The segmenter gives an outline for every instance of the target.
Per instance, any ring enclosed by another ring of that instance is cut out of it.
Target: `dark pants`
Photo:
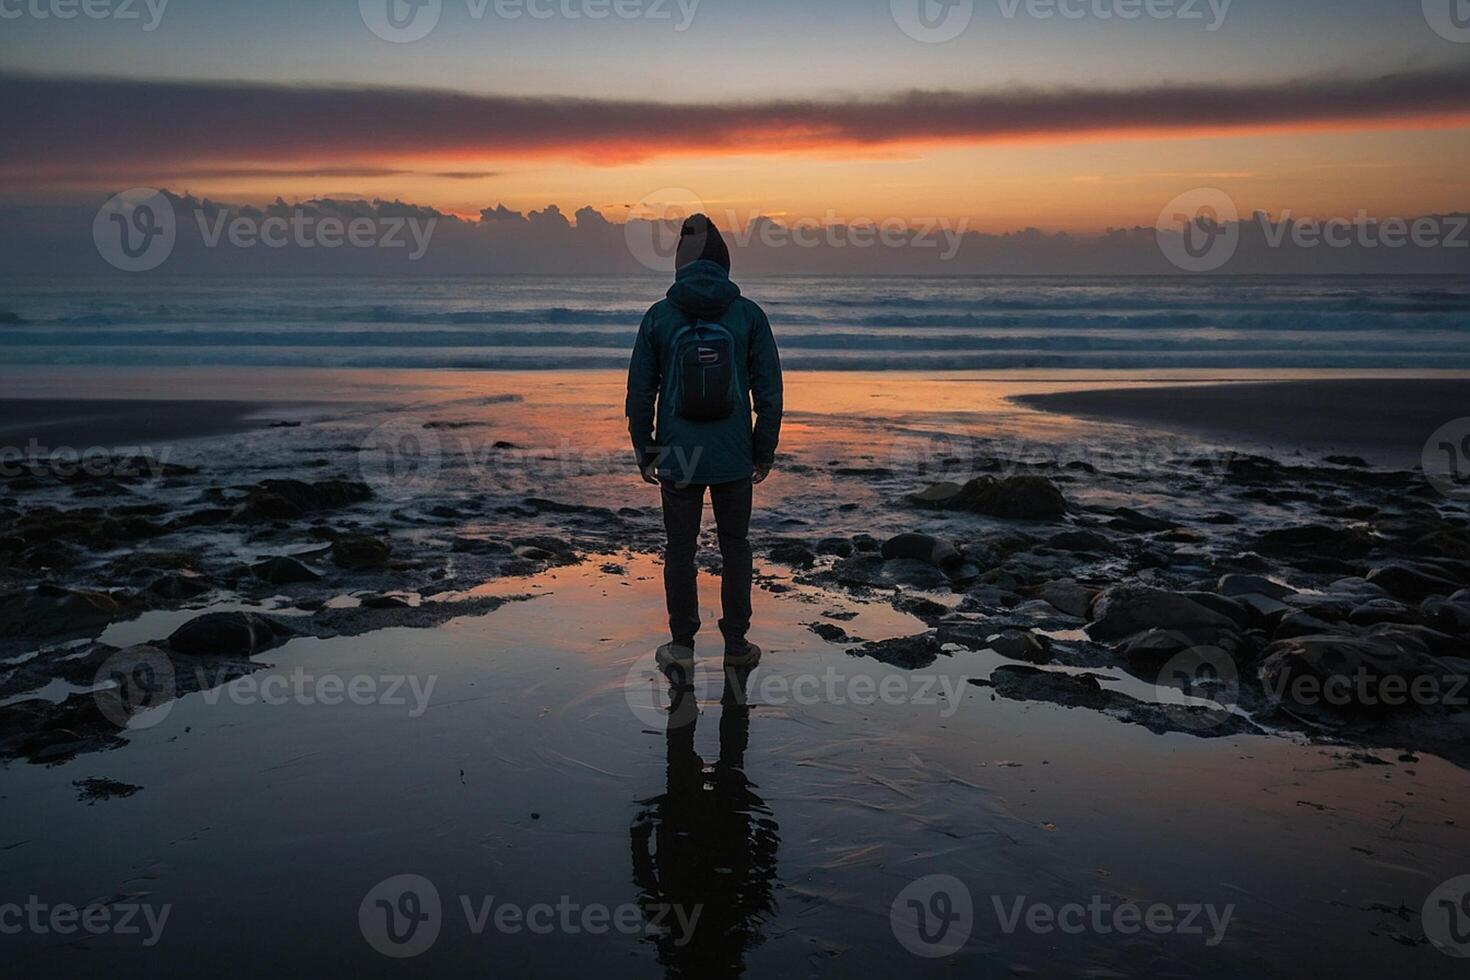
[[[665,555],[664,578],[671,633],[675,642],[691,646],[700,627],[695,560],[706,488],[708,489],[716,522],[723,567],[721,596],[723,618],[718,622],[728,650],[743,652],[751,616],[752,554],[748,536],[752,507],[752,481],[746,480],[709,486],[697,485],[681,486],[666,480],[662,482],[662,506],[668,541]]]

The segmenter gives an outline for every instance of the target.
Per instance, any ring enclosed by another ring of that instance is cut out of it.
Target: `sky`
[[[1326,217],[1409,216],[1466,209],[1470,186],[1470,2],[1427,0],[641,0],[429,0],[422,10],[397,0],[409,31],[433,28],[412,42],[387,25],[387,0],[87,0],[95,17],[77,11],[83,0],[0,0],[0,196],[8,203],[89,199],[137,184],[245,204],[322,197],[402,200],[469,217],[499,203],[522,213],[554,204],[569,215],[588,205],[619,222],[675,191],[701,201],[720,224],[757,215],[847,221],[964,219],[970,228],[997,234],[1028,227],[1093,235],[1110,227],[1151,226],[1168,200],[1198,187],[1222,187],[1243,209]]]

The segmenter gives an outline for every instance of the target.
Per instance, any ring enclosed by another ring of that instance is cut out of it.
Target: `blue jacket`
[[[777,450],[783,409],[783,386],[779,355],[768,319],[759,306],[744,297],[720,264],[702,259],[680,268],[666,299],[652,306],[642,321],[630,363],[626,407],[631,438],[640,467],[656,464],[657,475],[680,484],[719,484],[751,478],[756,463],[772,464]],[[708,423],[680,417],[673,402],[674,366],[673,336],[695,320],[722,325],[732,336],[737,399],[734,411],[726,418]]]

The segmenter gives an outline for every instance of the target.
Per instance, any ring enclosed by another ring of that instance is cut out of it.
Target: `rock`
[[[338,480],[312,483],[296,480],[266,480],[251,488],[237,512],[237,517],[270,520],[292,520],[309,513],[337,509],[372,499],[372,491],[366,484]]]
[[[196,598],[211,591],[211,584],[200,576],[177,573],[169,573],[155,579],[145,590],[146,594],[154,598],[167,601],[180,601]]]
[[[196,617],[179,628],[167,640],[168,647],[176,652],[193,656],[246,658],[273,647],[293,633],[283,624],[263,616],[245,612],[216,612]]]
[[[1116,652],[1126,661],[1137,666],[1151,666],[1156,667],[1165,663],[1186,650],[1199,646],[1189,635],[1177,630],[1151,629],[1128,638],[1118,645]]]
[[[951,542],[924,534],[906,533],[889,539],[882,544],[881,555],[886,560],[907,559],[923,561],[943,570],[956,569],[963,561],[963,557]]]
[[[1084,530],[1074,530],[1060,533],[1047,540],[1046,545],[1057,550],[1079,553],[1112,553],[1117,549],[1107,537],[1097,532]]]
[[[1338,558],[1360,558],[1372,551],[1373,543],[1368,532],[1356,527],[1334,527],[1322,525],[1308,525],[1295,527],[1274,529],[1258,536],[1256,549],[1267,554],[1291,556],[1299,552],[1306,552]]]
[[[1418,623],[1418,616],[1416,611],[1395,600],[1383,598],[1371,600],[1353,609],[1348,618],[1351,623],[1358,626],[1366,627],[1384,623]]]
[[[819,540],[816,547],[817,554],[831,555],[843,558],[851,556],[854,551],[854,543],[846,538],[834,537],[827,537]]]
[[[68,589],[50,585],[41,585],[32,590],[0,597],[0,637],[80,635],[93,632],[124,616],[130,607],[106,593]]]
[[[318,580],[320,576],[296,559],[288,557],[272,557],[255,564],[251,569],[252,574],[260,580],[273,585],[281,585],[311,582]]]
[[[1250,609],[1258,619],[1269,624],[1274,624],[1292,612],[1292,607],[1268,595],[1256,594],[1245,594],[1232,597],[1234,601]]]
[[[881,543],[874,537],[868,534],[857,534],[852,537],[852,543],[856,552],[863,553],[874,553],[880,551],[881,547]]]
[[[1011,700],[1048,702],[1069,708],[1084,708],[1103,712],[1120,722],[1142,726],[1157,734],[1180,732],[1207,738],[1258,732],[1257,727],[1231,711],[1197,705],[1175,705],[1146,702],[1103,688],[1094,674],[1074,674],[1019,665],[1005,665],[995,669],[988,680],[973,679],[969,682],[980,687],[993,689],[997,695]]]
[[[853,655],[866,656],[894,666],[906,669],[921,669],[932,665],[944,652],[935,634],[931,632],[908,637],[900,637],[887,640],[867,643],[848,652]]]
[[[798,568],[811,568],[815,564],[816,555],[804,542],[793,540],[777,542],[768,553],[769,559],[774,562]]]
[[[1114,528],[1138,532],[1150,532],[1167,531],[1179,527],[1179,523],[1154,517],[1126,507],[1121,507],[1114,510],[1114,519],[1109,522],[1109,526]]]
[[[391,553],[389,546],[381,540],[363,535],[346,535],[338,537],[332,544],[331,551],[333,562],[340,568],[351,570],[379,569],[387,566]]]
[[[1432,595],[1448,596],[1460,589],[1458,584],[1428,571],[1404,565],[1389,565],[1372,570],[1367,577],[1367,581],[1381,588],[1396,599],[1418,603]]]
[[[1470,635],[1470,599],[1458,600],[1432,597],[1425,600],[1419,609],[1426,624],[1440,631],[1461,636]]]
[[[1017,630],[1008,630],[987,639],[987,646],[996,653],[1009,659],[1041,664],[1049,661],[1049,638],[1039,637],[1034,633]]]
[[[1068,615],[1085,620],[1090,617],[1092,605],[1100,592],[1069,579],[1065,579],[1047,583],[1037,591],[1037,596],[1058,610]]]
[[[809,629],[823,639],[830,643],[841,644],[852,642],[845,630],[834,623],[815,622],[807,625]]]
[[[1186,592],[1177,594],[1228,618],[1240,629],[1247,629],[1257,620],[1251,608],[1236,598],[1227,597],[1211,592]]]
[[[1093,639],[1105,642],[1120,640],[1152,628],[1174,629],[1206,628],[1212,630],[1233,631],[1238,627],[1235,620],[1183,596],[1143,586],[1126,585],[1108,589],[1093,606],[1094,621],[1085,628]]]
[[[895,609],[913,616],[931,625],[949,614],[952,610],[944,604],[920,595],[901,595],[893,600],[892,604]]]
[[[1295,590],[1270,580],[1262,576],[1238,574],[1227,574],[1220,578],[1216,588],[1219,593],[1226,596],[1261,595],[1280,601],[1291,595],[1295,594]]]
[[[1302,611],[1294,611],[1283,617],[1277,625],[1272,635],[1274,640],[1281,640],[1304,636],[1327,634],[1344,631],[1340,627]]]
[[[1360,577],[1349,577],[1337,579],[1326,588],[1326,593],[1335,597],[1352,597],[1362,601],[1387,597],[1388,593],[1383,588]]]
[[[1438,695],[1440,666],[1421,654],[1405,650],[1387,639],[1330,635],[1296,637],[1272,644],[1265,652],[1260,667],[1260,678],[1268,694],[1285,707],[1313,714],[1364,714],[1379,715],[1407,707],[1416,700],[1407,695],[1415,684],[1430,684]]]
[[[936,484],[910,498],[913,505],[928,509],[965,511],[999,518],[1036,520],[1055,519],[1065,515],[1067,503],[1059,488],[1047,478],[1036,476],[1019,476],[1000,479],[990,476],[981,476],[961,486],[953,483]]]

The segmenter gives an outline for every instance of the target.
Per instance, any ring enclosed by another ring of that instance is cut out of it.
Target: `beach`
[[[13,891],[169,907],[169,943],[36,932],[16,940],[14,963],[78,975],[379,969],[382,961],[358,914],[379,884],[407,873],[431,882],[443,913],[424,966],[454,972],[486,961],[541,974],[597,958],[612,977],[674,970],[788,976],[862,971],[1257,976],[1399,971],[1455,976],[1420,926],[1420,908],[1443,880],[1470,870],[1467,713],[1449,694],[1466,665],[1454,627],[1469,582],[1463,502],[1438,495],[1412,467],[1435,426],[1463,413],[1464,382],[1286,380],[1271,387],[1125,377],[791,371],[786,432],[775,475],[756,495],[758,667],[735,676],[721,668],[715,639],[718,557],[706,522],[696,715],[677,711],[651,660],[664,635],[658,504],[627,458],[620,373],[273,369],[248,386],[216,369],[33,368],[10,391],[103,390],[113,405],[25,406],[7,443],[30,431],[67,435],[66,447],[127,449],[92,471],[39,463],[5,471],[0,749],[6,755],[0,864]],[[1434,674],[1436,696],[1387,709],[1303,699],[1292,670],[1332,651],[1409,680]],[[902,895],[944,873],[965,882],[971,939],[951,959],[918,959],[905,946]],[[483,927],[488,897],[502,906],[568,908],[558,937]],[[1097,909],[1106,927],[1083,936],[1016,925],[1032,905]],[[1355,406],[1367,387],[1393,415],[1317,445],[1337,398]],[[1161,907],[1192,928],[1129,933],[1126,909]],[[684,945],[658,909],[692,904],[710,916]]]
[[[1312,380],[1289,382],[1238,382],[1225,385],[1143,386],[1020,397],[1021,404],[1069,415],[1133,423],[1160,429],[1260,445],[1278,452],[1354,453],[1367,455],[1387,464],[1411,467],[1419,462],[1426,437],[1441,426],[1460,417],[1470,401],[1470,381],[1448,378],[1383,379],[1360,378],[1348,380]]]

